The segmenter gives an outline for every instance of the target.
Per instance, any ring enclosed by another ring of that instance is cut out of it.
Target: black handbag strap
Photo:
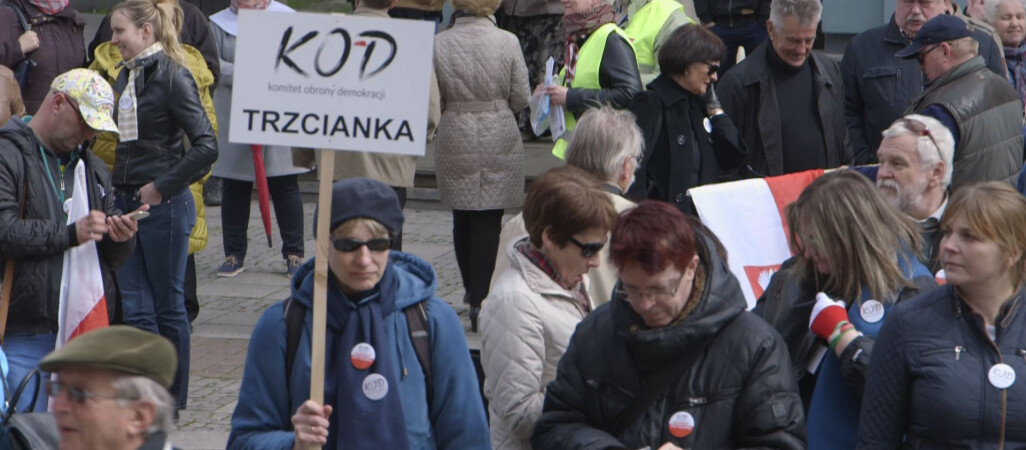
[[[28,408],[29,413],[35,409],[42,380],[42,373],[37,369],[32,369],[23,379],[15,391],[12,393],[8,390],[8,386],[6,381],[6,377],[0,376],[0,378],[4,378],[3,385],[5,390],[6,400],[6,410],[0,422],[0,428],[6,428],[12,416],[19,412],[17,409],[17,405],[23,393],[29,384],[33,379],[36,381],[32,396],[32,401]]]
[[[10,8],[14,11],[17,16],[23,30],[26,32],[31,30],[31,27],[23,11],[16,5],[12,3],[8,2],[3,2],[2,5]]]

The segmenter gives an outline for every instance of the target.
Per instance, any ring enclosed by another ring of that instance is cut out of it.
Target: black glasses
[[[923,66],[925,56],[936,49],[940,47],[940,44],[932,46],[928,49],[917,54],[916,58],[919,64]]]
[[[940,152],[939,146],[937,143],[928,127],[923,123],[917,120],[909,118],[902,118],[901,120],[904,126],[910,131],[921,136],[928,137],[933,144],[937,152],[939,158],[943,161],[943,157]]]
[[[78,388],[68,386],[58,381],[47,380],[46,385],[46,393],[51,397],[57,397],[63,392],[68,393],[68,398],[72,403],[79,404],[84,404],[89,399],[126,400],[126,398],[119,396],[109,396],[97,394]]]
[[[385,251],[390,249],[392,244],[392,238],[377,238],[366,241],[363,241],[351,238],[340,238],[332,240],[333,247],[339,251],[349,253],[357,250],[366,245],[369,250],[379,252]]]
[[[581,256],[585,258],[590,258],[599,252],[604,246],[605,242],[586,243],[582,243],[575,239],[573,236],[568,237],[569,241],[579,247],[581,251]]]
[[[630,302],[646,298],[657,299],[665,299],[675,296],[684,277],[684,272],[670,285],[656,290],[644,291],[631,288],[623,287],[621,281],[621,287],[613,292]]]
[[[718,71],[720,67],[718,64],[708,63],[710,62],[705,62],[705,64],[709,66],[708,70],[707,75],[711,76],[718,72]]]

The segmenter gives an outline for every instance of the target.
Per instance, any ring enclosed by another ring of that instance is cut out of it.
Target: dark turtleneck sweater
[[[767,45],[766,58],[772,73],[772,77],[777,96],[781,122],[781,135],[783,147],[783,169],[786,174],[807,170],[826,168],[827,162],[825,140],[818,112],[817,101],[811,65],[808,58],[800,67],[793,67],[779,57],[772,45]]]

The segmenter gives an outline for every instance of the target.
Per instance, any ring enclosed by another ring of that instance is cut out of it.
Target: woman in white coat
[[[612,202],[598,181],[588,173],[575,167],[565,166],[547,172],[531,183],[522,214],[529,234],[513,241],[505,250],[511,265],[498,279],[483,305],[481,314],[482,362],[485,374],[484,392],[489,402],[491,444],[495,450],[530,450],[530,436],[535,423],[541,415],[546,385],[555,378],[557,363],[565,351],[576,325],[595,306],[587,290],[587,272],[599,265],[599,252],[605,246],[617,216]]]

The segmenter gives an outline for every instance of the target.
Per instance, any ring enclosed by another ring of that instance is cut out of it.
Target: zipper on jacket
[[[687,400],[688,406],[692,407],[704,405],[708,403],[708,399],[705,397],[689,397]]]
[[[132,152],[133,146],[130,142],[128,145],[124,171],[123,172],[123,182],[121,183],[127,184],[127,176],[128,170],[130,166],[129,164]]]
[[[1001,389],[1001,414],[998,444],[997,450],[1003,450],[1005,441],[1006,433],[1007,409],[1007,389]],[[997,354],[999,359],[999,363],[1004,363],[1001,352],[995,341],[989,338],[989,336],[985,336],[988,344],[990,344]]]
[[[920,353],[921,358],[928,356],[937,354],[950,352],[954,352],[956,362],[960,358],[960,354],[968,350],[963,346],[956,346],[953,348],[947,348],[937,349],[925,351]]]
[[[960,353],[967,350],[962,346],[955,346],[954,350],[955,354],[955,360],[958,361],[960,356]]]
[[[1025,362],[1026,360],[1026,349],[1019,349],[1017,352],[1017,354],[1023,357]]]

